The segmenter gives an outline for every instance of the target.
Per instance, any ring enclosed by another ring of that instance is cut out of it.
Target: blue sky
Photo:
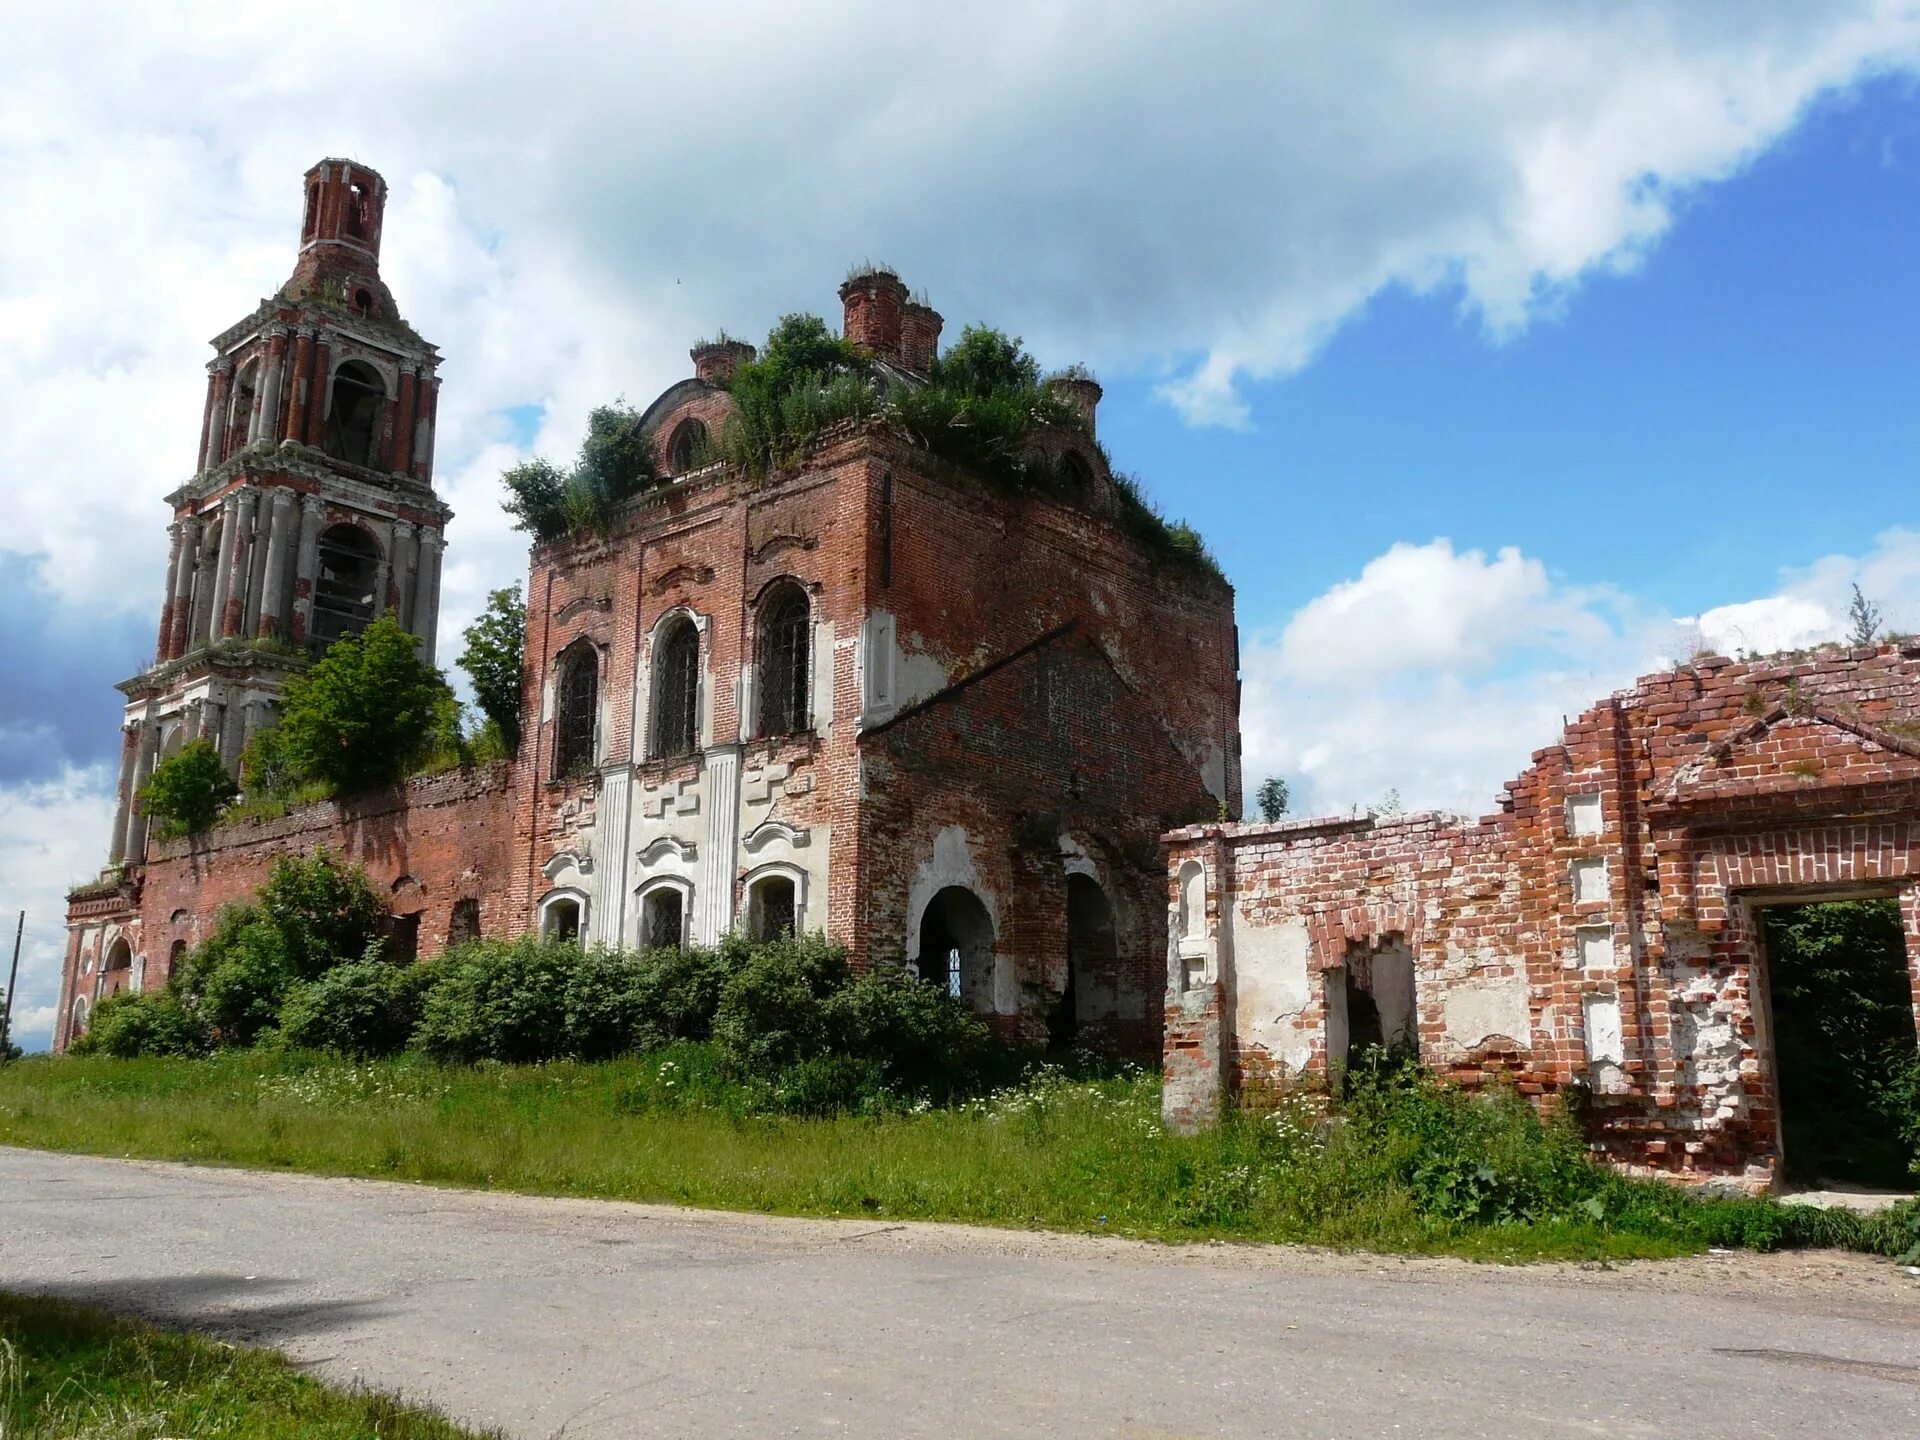
[[[454,506],[441,654],[492,588],[516,578],[524,548],[497,508],[497,474],[526,454],[570,452],[589,407],[619,394],[642,403],[688,370],[689,341],[716,328],[758,337],[783,310],[836,314],[835,284],[853,259],[887,259],[947,317],[1020,332],[1048,365],[1086,359],[1104,380],[1101,438],[1167,509],[1205,532],[1240,595],[1248,779],[1286,774],[1302,809],[1339,811],[1383,797],[1478,812],[1569,713],[1694,647],[1765,649],[1834,637],[1857,582],[1900,628],[1920,630],[1920,519],[1910,501],[1919,453],[1920,5],[1907,0],[1534,6],[1513,1],[1108,7],[1077,0],[908,13],[868,0],[808,10],[747,0],[720,17],[678,9],[476,2],[465,11],[349,0],[299,20],[211,5],[183,17],[76,5],[38,16],[0,59],[0,386],[0,588],[0,909],[29,908],[22,1038],[49,1030],[63,892],[102,861],[118,739],[117,682],[149,659],[165,557],[163,495],[186,477],[197,433],[207,337],[250,310],[291,268],[303,170],[322,154],[356,154],[390,179],[385,272],[407,317],[446,352],[437,481]],[[368,53],[355,38],[376,19],[388,42]]]

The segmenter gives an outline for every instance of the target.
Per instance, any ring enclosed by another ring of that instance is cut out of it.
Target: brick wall
[[[1647,679],[1585,712],[1508,787],[1499,813],[1474,823],[1437,815],[1193,828],[1169,835],[1169,903],[1177,937],[1194,904],[1181,885],[1182,870],[1204,866],[1209,908],[1192,948],[1213,947],[1220,975],[1183,991],[1178,963],[1169,963],[1168,1118],[1197,1124],[1231,1093],[1247,1096],[1336,1062],[1350,975],[1381,980],[1376,957],[1400,946],[1411,952],[1413,1033],[1428,1064],[1459,1078],[1509,1074],[1524,1093],[1545,1097],[1575,1086],[1592,1102],[1597,1146],[1624,1165],[1764,1187],[1778,1170],[1778,1121],[1756,912],[1764,904],[1890,894],[1903,899],[1920,1006],[1920,650],[1892,646],[1826,654],[1796,663],[1735,663],[1716,657]]]

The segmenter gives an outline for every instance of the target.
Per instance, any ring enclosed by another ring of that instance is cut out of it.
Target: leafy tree
[[[1278,776],[1268,776],[1260,785],[1257,792],[1257,803],[1263,820],[1270,822],[1278,821],[1287,811],[1290,800],[1289,788],[1286,780]]]
[[[1879,631],[1882,617],[1878,607],[1866,599],[1856,583],[1852,588],[1852,598],[1848,613],[1850,627],[1848,641],[1855,646],[1865,646],[1874,644]]]
[[[308,671],[289,680],[284,692],[281,718],[267,751],[288,778],[322,780],[343,794],[397,781],[429,758],[437,748],[457,738],[457,705],[442,675],[418,656],[417,641],[391,616],[381,616],[359,635],[340,638]]]
[[[201,739],[190,742],[155,767],[136,798],[142,811],[157,822],[162,839],[200,832],[211,826],[238,791],[211,741]]]
[[[517,754],[520,739],[526,609],[518,584],[491,593],[485,611],[463,632],[466,643],[457,663],[469,675],[479,708],[500,737],[506,754]]]
[[[652,438],[640,428],[640,413],[622,401],[598,408],[589,413],[587,431],[576,462],[567,470],[538,457],[506,470],[501,479],[509,493],[502,505],[519,528],[532,534],[540,544],[583,533],[604,533],[616,506],[658,483],[659,473]]]
[[[965,326],[959,339],[934,362],[930,376],[931,384],[977,399],[1012,392],[1037,392],[1040,387],[1040,367],[1034,357],[1024,350],[1021,339],[978,323]]]

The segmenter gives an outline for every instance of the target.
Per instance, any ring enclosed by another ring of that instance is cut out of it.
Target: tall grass
[[[1234,1116],[1212,1133],[1182,1138],[1161,1129],[1157,1080],[1141,1074],[1082,1079],[1054,1070],[979,1101],[904,1114],[801,1119],[759,1112],[751,1090],[725,1080],[711,1046],[683,1043],[621,1061],[524,1066],[440,1067],[413,1056],[364,1064],[306,1054],[230,1053],[203,1060],[64,1060],[21,1063],[0,1072],[0,1141],[48,1148],[803,1215],[919,1218],[1113,1233],[1170,1240],[1228,1238],[1511,1259],[1661,1256],[1722,1244],[1838,1243],[1893,1252],[1898,1237],[1854,1216],[1788,1209],[1762,1201],[1698,1199],[1655,1183],[1628,1180],[1589,1164],[1574,1137],[1546,1127],[1517,1096],[1479,1099],[1429,1084],[1330,1116],[1306,1099],[1264,1117]]]
[[[275,1352],[235,1347],[118,1318],[59,1300],[0,1293],[0,1436],[13,1440],[141,1440],[156,1436],[298,1437],[302,1440],[473,1440],[474,1434],[435,1414],[377,1393],[332,1389],[300,1374]]]

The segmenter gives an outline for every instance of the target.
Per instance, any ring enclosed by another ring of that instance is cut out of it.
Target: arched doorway
[[[962,886],[949,886],[932,897],[923,912],[919,932],[919,950],[914,959],[921,977],[941,987],[978,1014],[993,1013],[994,932],[992,920],[979,898]]]
[[[1117,992],[1117,943],[1113,908],[1098,882],[1085,874],[1069,874],[1067,881],[1067,961],[1064,987],[1048,1010],[1048,1042],[1051,1049],[1070,1049],[1080,1038],[1086,1020],[1100,1018],[1108,1007],[1101,1005],[1099,997]]]

